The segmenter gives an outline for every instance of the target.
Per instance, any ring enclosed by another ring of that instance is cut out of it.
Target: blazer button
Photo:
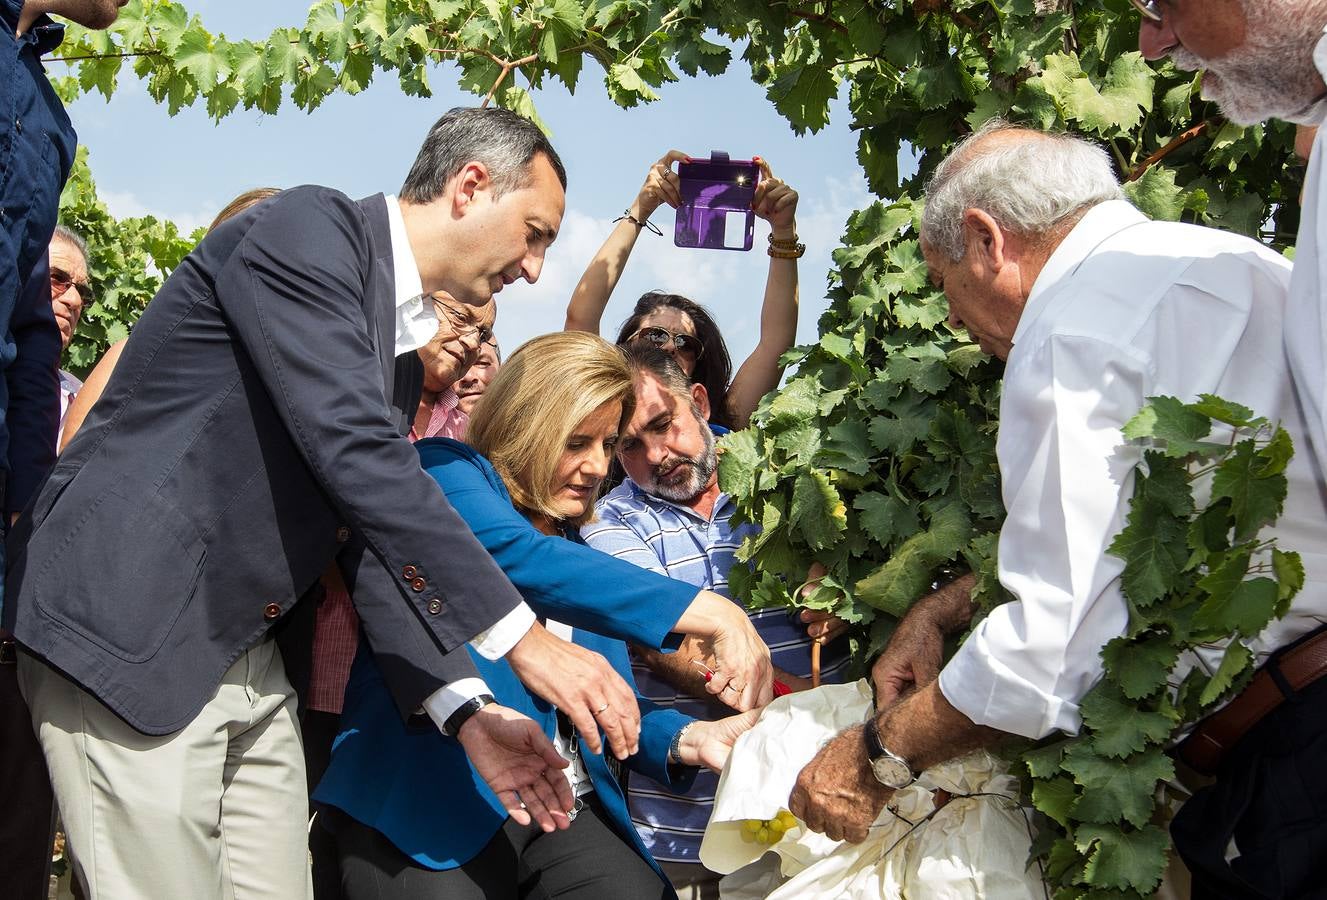
[[[418,571],[414,565],[406,565],[402,570],[402,576],[404,580],[411,581],[417,577]]]
[[[411,588],[416,592],[422,592],[428,584],[422,577],[416,577],[411,583]]]
[[[427,608],[429,613],[435,615],[439,614],[442,608],[442,604],[439,600],[435,599],[429,602]]]
[[[264,618],[270,621],[277,619],[281,614],[282,611],[280,606],[275,603],[268,603],[264,609]]]
[[[349,528],[345,526],[339,526],[336,531],[336,541],[339,543],[344,543],[348,541],[351,535],[351,532]]]

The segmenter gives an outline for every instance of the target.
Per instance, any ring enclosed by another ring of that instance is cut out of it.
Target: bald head
[[[1003,228],[1033,240],[1058,234],[1091,206],[1123,197],[1109,157],[1098,146],[1074,136],[1036,131],[995,120],[959,143],[939,166],[928,183],[922,225],[923,242],[954,260],[964,256],[963,219],[966,210],[981,209]]]

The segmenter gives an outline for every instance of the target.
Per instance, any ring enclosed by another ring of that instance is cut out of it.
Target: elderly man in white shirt
[[[1295,399],[1282,345],[1283,307],[1290,273],[1287,261],[1253,240],[1195,226],[1151,222],[1123,199],[1109,159],[1098,147],[1071,136],[1045,134],[996,123],[963,142],[937,170],[928,191],[921,241],[932,281],[947,294],[952,325],[965,328],[986,352],[1007,360],[997,450],[1008,517],[999,540],[999,576],[1017,600],[992,611],[938,675],[944,634],[963,628],[973,611],[963,584],[924,599],[907,615],[874,673],[883,709],[873,721],[839,736],[800,774],[791,811],[829,836],[861,841],[893,789],[909,784],[916,772],[1012,733],[1034,738],[1079,728],[1078,702],[1101,675],[1100,649],[1127,628],[1128,612],[1119,584],[1124,562],[1105,551],[1123,524],[1141,451],[1125,441],[1120,429],[1151,396],[1217,394],[1281,422],[1301,446],[1308,426]],[[1283,546],[1303,552],[1309,583],[1286,618],[1269,626],[1252,647],[1261,657],[1317,628],[1327,609],[1327,502],[1314,458],[1306,452],[1293,461],[1285,513],[1274,529]]]

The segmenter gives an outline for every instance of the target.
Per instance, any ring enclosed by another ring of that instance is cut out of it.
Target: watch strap
[[[882,743],[874,716],[868,716],[864,726],[864,737],[868,757],[872,762],[883,756],[888,752]]]
[[[486,706],[497,702],[493,695],[486,693],[482,693],[464,702],[445,721],[442,730],[443,734],[450,737],[457,737],[460,729],[469,718]]]

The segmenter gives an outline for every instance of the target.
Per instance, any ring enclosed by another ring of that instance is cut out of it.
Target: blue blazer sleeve
[[[677,637],[669,632],[697,594],[697,588],[619,561],[572,540],[540,534],[513,506],[497,473],[482,456],[464,444],[446,439],[432,439],[416,443],[424,468],[444,490],[450,502],[525,599],[538,613],[589,631],[655,648],[676,646]]]

